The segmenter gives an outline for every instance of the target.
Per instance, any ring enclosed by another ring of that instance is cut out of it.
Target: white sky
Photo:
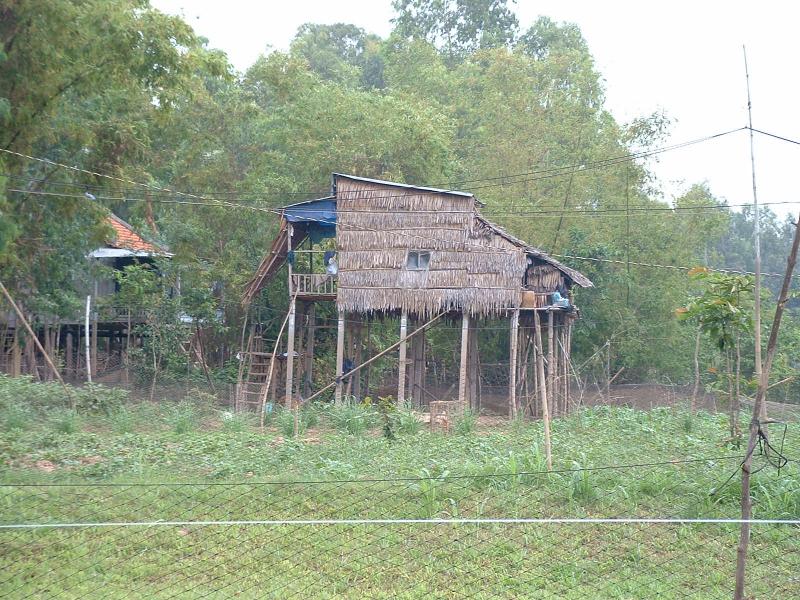
[[[523,31],[540,15],[579,24],[606,84],[608,109],[622,122],[663,109],[674,122],[666,144],[678,143],[746,125],[746,95],[741,44],[747,45],[755,127],[800,141],[800,122],[797,111],[800,83],[796,66],[800,48],[798,30],[800,3],[765,0],[758,2],[706,0],[657,2],[623,0],[602,3],[591,0],[519,0],[515,8]],[[198,33],[208,38],[211,46],[224,50],[236,68],[243,71],[268,48],[285,50],[300,24],[348,22],[384,37],[391,31],[391,0],[295,0],[288,2],[233,0],[151,0],[152,4],[163,11],[183,15]],[[654,167],[668,200],[691,183],[707,180],[713,192],[733,204],[752,202],[748,137],[744,131],[722,139],[664,154]],[[800,209],[800,201],[793,175],[800,159],[800,146],[756,136],[755,153],[759,201],[763,203],[791,201],[799,204],[771,207],[781,214]]]

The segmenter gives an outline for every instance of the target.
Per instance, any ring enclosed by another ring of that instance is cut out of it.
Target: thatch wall
[[[475,198],[462,194],[437,193],[339,177],[335,180],[337,205],[337,246],[339,257],[338,305],[340,309],[356,312],[405,310],[423,316],[449,309],[462,310],[475,315],[488,315],[520,304],[522,280],[527,264],[525,251],[508,240],[490,232],[476,219]],[[419,271],[405,269],[408,250],[431,251],[429,270]]]

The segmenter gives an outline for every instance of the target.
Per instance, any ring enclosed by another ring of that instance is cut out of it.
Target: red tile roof
[[[165,253],[164,249],[146,240],[132,229],[130,225],[115,215],[112,214],[107,217],[107,222],[114,229],[114,234],[113,238],[107,241],[109,247],[129,250],[135,252],[144,252],[156,254]]]

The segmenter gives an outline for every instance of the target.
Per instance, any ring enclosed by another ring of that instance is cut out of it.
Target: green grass
[[[387,440],[372,409],[358,406],[303,408],[299,436],[285,435],[295,415],[277,409],[262,434],[253,416],[229,415],[202,402],[173,405],[127,404],[111,411],[82,410],[68,429],[54,426],[67,414],[48,409],[45,401],[25,410],[6,396],[0,404],[0,476],[5,484],[36,483],[39,487],[0,486],[0,522],[17,522],[411,518],[644,516],[737,517],[740,491],[737,478],[719,488],[737,466],[736,451],[726,446],[728,416],[702,413],[689,417],[683,409],[636,410],[598,407],[555,421],[552,428],[554,473],[545,472],[541,423],[522,421],[488,428],[474,419],[453,434],[431,433],[407,411],[394,412],[396,438]],[[730,598],[738,528],[734,525],[424,525],[290,526],[182,526],[20,531],[0,531],[0,596],[180,597],[247,598],[457,598],[473,592],[476,598],[684,598]],[[756,526],[748,572],[749,594],[759,598],[800,597],[800,541],[793,527]],[[755,517],[796,518],[800,515],[800,476],[796,462],[780,470],[767,467],[754,475]],[[792,423],[783,447],[790,457],[800,452],[800,430]],[[653,463],[665,464],[622,469],[580,470],[584,468]],[[85,486],[43,486],[61,483],[102,484]],[[125,485],[121,483],[167,483],[173,485]]]

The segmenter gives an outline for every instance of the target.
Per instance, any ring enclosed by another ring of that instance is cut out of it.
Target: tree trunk
[[[694,384],[691,401],[690,409],[692,413],[695,413],[697,408],[697,399],[700,383],[700,378],[699,355],[701,344],[701,330],[698,325],[695,342],[694,358]]]

